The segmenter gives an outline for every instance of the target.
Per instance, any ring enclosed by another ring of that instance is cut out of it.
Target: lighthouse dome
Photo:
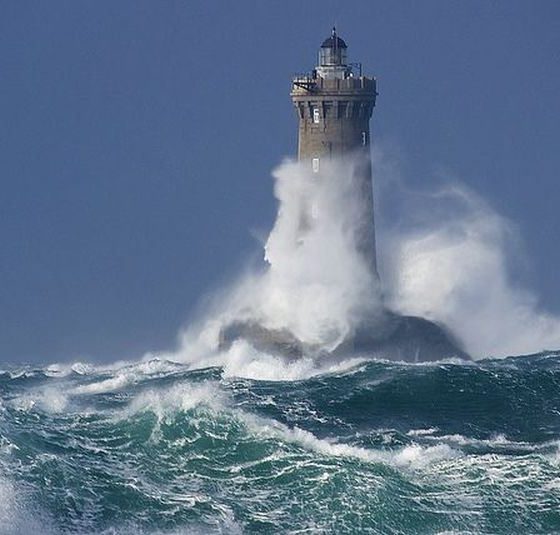
[[[347,48],[347,46],[344,40],[335,34],[335,35],[325,39],[321,46],[321,48]]]
[[[345,67],[347,63],[347,46],[344,40],[339,37],[336,32],[336,28],[333,28],[331,36],[324,41],[319,50],[319,67],[336,68],[337,72],[334,76],[327,76],[330,77],[343,77],[345,69],[342,69],[339,73],[338,71],[341,67]]]

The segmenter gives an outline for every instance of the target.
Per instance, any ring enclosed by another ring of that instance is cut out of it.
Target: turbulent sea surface
[[[264,381],[227,377],[221,368],[193,370],[182,364],[161,360],[105,368],[86,366],[9,369],[0,373],[0,534],[55,533],[411,533],[560,533],[560,352],[471,363],[444,362],[420,366],[369,360],[336,372],[295,381]]]

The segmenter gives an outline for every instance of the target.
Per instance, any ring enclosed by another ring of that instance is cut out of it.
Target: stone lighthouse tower
[[[244,311],[239,319],[223,325],[219,337],[219,348],[226,351],[236,340],[244,340],[260,353],[278,356],[290,363],[300,357],[322,360],[333,363],[350,355],[411,362],[438,360],[451,357],[469,358],[446,328],[421,317],[404,316],[387,309],[378,299],[377,275],[369,124],[377,96],[375,77],[362,76],[361,65],[347,62],[347,45],[332,29],[332,35],[320,46],[318,64],[310,73],[292,78],[291,95],[299,120],[298,159],[309,173],[296,173],[289,178],[300,181],[296,206],[300,218],[296,225],[290,226],[289,238],[303,248],[309,236],[310,252],[315,252],[312,232],[313,228],[336,232],[339,227],[321,227],[320,223],[340,222],[345,240],[351,240],[352,254],[355,250],[365,263],[355,269],[358,275],[371,274],[366,283],[370,283],[371,293],[361,286],[366,300],[371,298],[374,307],[349,311],[343,339],[337,340],[335,348],[328,332],[330,319],[338,317],[337,306],[325,306],[326,338],[306,337],[293,329],[289,316],[297,314],[298,300],[282,300],[292,304],[283,319],[270,321],[261,309]],[[319,233],[321,251],[338,242],[325,233]],[[323,262],[338,258],[336,249],[331,257],[321,257]],[[326,282],[337,291],[338,278]],[[347,206],[339,196],[348,196],[351,201]],[[333,214],[339,207],[338,200],[343,213]],[[327,203],[321,195],[327,192]],[[311,292],[302,298],[310,300]],[[287,263],[293,259],[285,254]],[[342,187],[330,189],[331,184]]]
[[[370,150],[370,132],[369,123],[375,104],[377,95],[375,78],[362,75],[361,64],[349,63],[347,59],[347,46],[344,40],[339,37],[334,27],[331,36],[324,41],[319,50],[318,64],[311,73],[293,77],[291,95],[299,120],[298,159],[309,164],[313,172],[320,175],[322,166],[328,165],[329,160],[336,159],[348,164],[348,171],[356,174],[356,182],[361,189],[361,196],[365,204],[364,211],[366,216],[358,235],[358,245],[372,269],[377,274],[376,261],[372,180]]]

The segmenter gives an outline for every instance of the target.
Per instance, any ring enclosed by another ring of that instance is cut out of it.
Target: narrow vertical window
[[[320,122],[320,111],[318,108],[314,108],[313,111],[313,122],[317,124]]]
[[[367,132],[363,131],[362,134],[362,145],[365,146],[367,145]]]
[[[313,158],[312,161],[312,168],[314,173],[318,173],[319,171],[319,158]]]
[[[318,202],[312,202],[311,207],[311,211],[310,209],[312,219],[317,220],[319,216],[319,209],[317,203]]]

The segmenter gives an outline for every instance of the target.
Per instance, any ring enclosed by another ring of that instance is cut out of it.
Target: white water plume
[[[521,258],[521,239],[515,225],[492,209],[480,196],[454,180],[445,180],[445,186],[435,191],[412,191],[399,180],[391,180],[392,196],[398,197],[398,207],[390,222],[386,221],[381,233],[384,246],[380,254],[383,263],[382,272],[388,304],[399,313],[421,316],[444,324],[461,339],[469,353],[476,358],[525,354],[560,348],[560,318],[540,310],[537,295],[513,280],[511,273]],[[395,172],[381,166],[377,171],[389,175]]]
[[[207,307],[202,324],[183,332],[181,355],[189,360],[202,354],[208,355],[218,346],[220,329],[233,322],[251,322],[270,330],[289,332],[304,344],[327,350],[333,349],[350,336],[364,318],[375,318],[381,309],[381,302],[378,281],[359,246],[360,235],[370,211],[364,199],[359,182],[362,178],[356,170],[360,161],[334,162],[322,166],[320,174],[313,173],[309,165],[285,161],[274,173],[276,198],[279,204],[277,218],[265,246],[265,266],[248,270],[230,289],[214,295]]]
[[[365,200],[361,197],[360,183],[363,179],[356,168],[360,163],[335,161],[327,165],[323,163],[320,175],[312,173],[306,164],[286,164],[275,172],[276,183],[275,194],[279,201],[278,217],[265,247],[266,259],[270,265],[262,285],[262,297],[257,305],[265,325],[272,328],[286,328],[306,343],[323,345],[334,348],[347,336],[352,334],[354,328],[362,319],[376,313],[380,306],[377,280],[359,248],[360,233],[370,212]]]
[[[474,358],[535,352],[560,347],[560,318],[539,311],[537,299],[531,292],[513,283],[509,271],[513,258],[510,251],[519,240],[514,225],[491,209],[479,196],[453,180],[437,191],[419,193],[406,188],[378,155],[374,160],[378,207],[390,205],[388,191],[399,199],[389,224],[385,221],[379,233],[382,288],[359,248],[359,236],[365,220],[370,215],[358,183],[357,162],[337,161],[322,166],[320,175],[313,173],[306,164],[286,162],[274,172],[278,214],[265,246],[266,265],[250,269],[232,285],[210,299],[198,324],[190,326],[181,336],[180,349],[172,357],[202,365],[223,365],[227,374],[279,379],[292,379],[317,373],[319,364],[310,358],[288,363],[238,340],[225,352],[219,350],[220,334],[225,326],[238,322],[252,323],[276,332],[288,332],[307,346],[329,351],[351,337],[357,327],[366,320],[372,325],[385,306],[401,314],[423,317],[447,326]]]

